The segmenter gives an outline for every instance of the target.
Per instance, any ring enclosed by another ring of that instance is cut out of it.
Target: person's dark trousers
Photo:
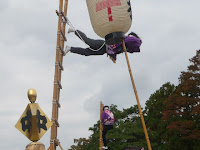
[[[109,130],[113,129],[113,125],[104,125],[103,128],[102,135],[104,146],[107,146],[106,137],[106,135],[108,131]]]
[[[85,42],[87,44],[91,47],[90,48],[94,49],[95,50],[90,50],[89,48],[73,47],[72,46],[70,51],[73,53],[74,53],[87,56],[94,55],[102,55],[106,53],[106,48],[105,44],[100,50],[99,48],[103,45],[104,41],[105,40],[96,40],[88,38],[84,33],[78,30],[77,29],[75,33],[80,39],[82,38]],[[99,49],[98,51],[94,51],[98,49]],[[79,35],[77,33],[78,31]],[[81,35],[81,38],[80,37]]]
[[[75,47],[71,47],[70,51],[73,53],[74,53],[87,56],[94,55],[102,55],[106,53],[106,49],[104,44],[103,48],[101,48],[101,49],[97,51],[93,51],[88,48]]]
[[[91,39],[87,37],[84,33],[78,30],[76,30],[75,34],[78,38],[79,36],[80,40],[82,38],[86,44],[87,44],[93,49],[97,49],[101,47],[105,41],[104,40],[96,39]],[[79,35],[77,33],[78,31]],[[80,36],[82,37],[80,38]]]

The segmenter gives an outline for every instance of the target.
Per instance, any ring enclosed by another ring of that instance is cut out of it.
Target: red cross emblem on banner
[[[104,0],[96,4],[96,12],[101,11],[99,10],[106,9],[107,7],[108,11],[108,16],[109,22],[113,21],[111,7],[116,6],[121,6],[121,1],[119,0]]]

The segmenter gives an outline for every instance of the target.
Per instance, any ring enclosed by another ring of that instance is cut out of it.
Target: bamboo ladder
[[[59,11],[56,10],[56,12],[58,16],[58,27],[57,36],[56,55],[55,69],[54,80],[53,96],[52,109],[52,116],[51,120],[53,123],[51,130],[50,145],[48,149],[52,150],[56,150],[56,146],[59,146],[61,150],[63,150],[63,149],[57,137],[57,132],[59,126],[58,119],[58,110],[60,107],[59,99],[60,95],[60,89],[62,89],[61,80],[61,73],[64,69],[62,64],[63,62],[63,56],[65,55],[64,50],[64,42],[68,40],[66,39],[65,34],[65,28],[67,20],[68,19],[64,16],[67,16],[67,12],[68,0],[65,0],[64,7],[64,13],[63,10],[63,0],[60,0],[59,3]]]

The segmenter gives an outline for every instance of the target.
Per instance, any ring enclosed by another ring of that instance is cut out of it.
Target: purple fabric
[[[105,111],[103,111],[101,116],[101,120],[103,125],[114,125],[114,118],[111,118],[108,113],[105,112],[108,111],[110,113],[113,113],[111,111],[107,110]],[[112,115],[113,115],[114,114],[112,114]]]
[[[135,37],[128,37],[128,35],[125,39],[125,43],[127,50],[127,52],[131,53],[136,52],[140,52],[140,47],[142,43],[140,39]],[[116,55],[124,52],[123,48],[122,43],[118,43],[120,44],[110,45],[108,45],[108,47],[107,54],[112,57],[116,60]]]

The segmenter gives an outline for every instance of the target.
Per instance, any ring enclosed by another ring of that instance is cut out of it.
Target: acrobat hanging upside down
[[[69,28],[68,33],[74,32],[76,36],[77,36],[89,46],[88,48],[74,47],[72,47],[66,46],[65,53],[66,55],[70,50],[70,52],[86,56],[95,55],[102,55],[106,53],[115,64],[116,60],[116,55],[124,52],[123,48],[122,43],[111,45],[106,45],[104,40],[96,39],[91,39],[87,37],[84,33],[79,30],[75,30],[74,28]],[[142,43],[142,41],[139,36],[135,33],[134,32],[130,32],[126,37],[125,35],[125,39],[124,39],[127,50],[127,52],[132,53],[136,52],[140,52],[140,47]]]

